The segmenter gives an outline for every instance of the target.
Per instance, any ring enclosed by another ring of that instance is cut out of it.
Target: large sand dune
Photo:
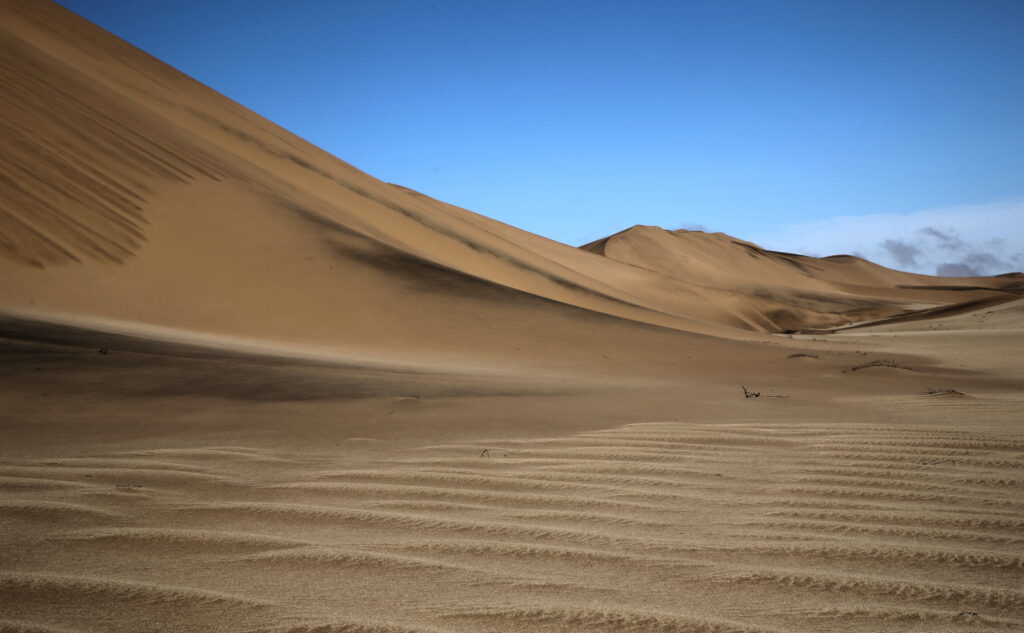
[[[751,306],[757,306],[766,321],[759,323],[767,331],[831,328],[896,317],[905,319],[930,314],[936,311],[996,304],[1016,298],[1024,291],[1024,279],[1019,275],[976,278],[941,278],[907,273],[885,268],[854,256],[842,255],[820,258],[764,250],[756,245],[719,233],[709,235],[698,231],[666,231],[657,227],[635,226],[625,231],[581,247],[590,252],[704,287],[727,288],[742,294]]]
[[[913,276],[848,256],[816,258],[773,252],[725,235],[636,227],[580,248],[553,242],[364,174],[65,10],[42,0],[0,1],[0,631],[808,631],[1011,631],[1024,629],[1024,326],[1022,275],[966,279]]]
[[[472,334],[494,327],[575,331],[577,319],[571,307],[676,329],[735,336],[734,327],[764,332],[849,322],[815,304],[807,310],[798,299],[828,290],[844,292],[853,316],[888,316],[914,304],[934,305],[951,297],[919,291],[900,292],[874,311],[865,306],[875,285],[891,293],[898,283],[996,287],[1020,280],[926,280],[865,264],[831,264],[821,275],[805,257],[809,275],[778,268],[801,265],[800,258],[773,255],[767,262],[739,260],[731,250],[741,248],[757,260],[757,248],[719,236],[703,236],[675,246],[655,238],[662,250],[638,266],[630,248],[650,251],[648,231],[634,230],[604,241],[602,258],[524,232],[375,179],[330,156],[73,15],[45,2],[4,2],[4,144],[0,172],[7,187],[0,222],[5,307],[63,316],[78,314],[210,332],[345,346],[356,342],[405,349],[419,341],[435,349],[477,348]],[[681,268],[678,259],[700,260]],[[767,277],[776,285],[753,286]]]

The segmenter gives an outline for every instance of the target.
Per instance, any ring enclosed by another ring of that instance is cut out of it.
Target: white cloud
[[[836,254],[855,254],[886,266],[918,273],[954,276],[991,275],[1024,270],[1024,199],[978,205],[966,205],[925,210],[906,214],[873,214],[837,217],[815,222],[795,224],[743,237],[768,249],[820,256]]]

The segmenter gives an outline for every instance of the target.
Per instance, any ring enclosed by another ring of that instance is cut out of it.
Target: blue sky
[[[474,1],[377,2],[233,0],[60,0],[66,6],[372,175],[575,246],[638,223],[721,231],[777,249],[811,253],[855,252],[887,265],[920,272],[998,273],[1024,269],[1024,158],[1024,3],[1019,0],[606,2]]]

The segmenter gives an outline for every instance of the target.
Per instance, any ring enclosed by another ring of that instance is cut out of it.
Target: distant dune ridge
[[[940,278],[896,271],[847,254],[821,258],[770,251],[724,234],[682,230],[670,231],[648,226],[635,226],[624,231],[580,247],[585,250],[625,263],[676,278],[701,287],[731,289],[747,296],[750,314],[762,316],[756,323],[764,331],[797,330],[833,327],[900,316],[905,318],[933,308],[998,303],[1012,299],[1024,292],[1024,276],[1019,274],[978,278]]]
[[[0,0],[0,631],[466,632],[497,631],[819,632],[1024,630],[1024,383],[1024,275],[946,279],[898,272],[849,255],[820,258],[768,251],[728,235],[637,226],[578,248],[548,240],[363,173],[48,0]]]

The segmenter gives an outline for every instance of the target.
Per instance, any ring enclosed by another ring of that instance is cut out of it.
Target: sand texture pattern
[[[6,461],[0,466],[4,553],[0,585],[6,630],[557,631],[733,631],[1020,630],[1024,608],[1024,439],[997,426],[967,430],[918,426],[793,423],[778,421],[721,424],[651,422],[545,439],[497,438],[465,444],[426,446],[370,459],[292,453],[242,446],[134,451],[87,458]]]

